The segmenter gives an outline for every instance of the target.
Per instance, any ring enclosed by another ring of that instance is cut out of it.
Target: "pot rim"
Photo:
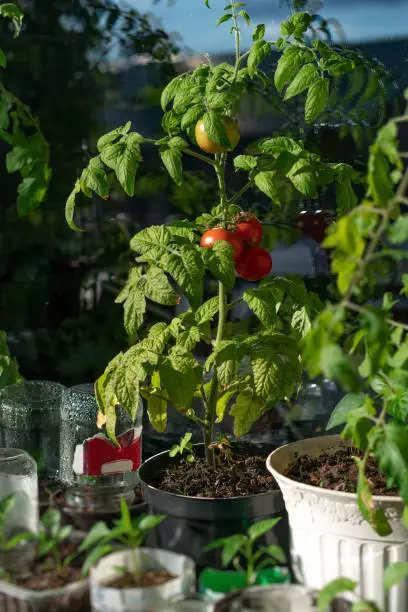
[[[357,493],[337,491],[324,487],[319,487],[301,482],[295,480],[283,474],[273,467],[274,461],[282,449],[289,447],[297,447],[301,448],[304,444],[308,445],[317,440],[330,440],[333,445],[340,443],[345,446],[347,444],[338,434],[333,435],[319,436],[308,438],[287,444],[280,447],[271,452],[266,461],[267,470],[272,474],[279,485],[281,483],[289,487],[295,486],[300,490],[311,493],[327,493],[338,500],[342,499],[357,502]],[[403,503],[401,496],[373,495],[373,500],[377,502],[385,503]]]
[[[272,494],[281,494],[280,488],[272,489],[269,491],[242,496],[226,497],[202,497],[183,495],[163,490],[151,484],[144,479],[141,472],[146,464],[161,456],[168,455],[169,450],[165,450],[150,457],[141,464],[138,470],[138,473],[141,483],[149,489],[173,499],[188,500],[195,500],[200,503],[229,503],[240,500],[243,501],[254,497],[269,496]],[[193,445],[193,448],[198,446],[203,447],[205,443],[198,443]],[[268,460],[270,455],[269,455],[267,459]]]
[[[64,596],[89,587],[90,583],[89,578],[83,578],[79,580],[69,583],[62,587],[46,589],[29,589],[15,584],[9,583],[3,580],[0,580],[0,593],[10,596],[14,596],[21,601],[27,601],[29,598],[32,602],[49,599],[56,597]]]

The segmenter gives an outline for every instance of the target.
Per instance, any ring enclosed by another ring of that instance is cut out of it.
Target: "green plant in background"
[[[31,112],[30,108],[4,87],[0,80],[0,139],[6,142],[11,148],[6,157],[6,166],[9,173],[19,172],[22,179],[18,187],[17,210],[20,218],[36,208],[45,200],[51,175],[51,170],[49,166],[49,146],[42,133],[37,119]],[[15,36],[19,35],[22,25],[23,15],[18,6],[13,3],[0,4],[0,16],[11,19],[15,32]],[[7,59],[5,54],[0,48],[0,66],[4,69],[7,65]]]
[[[7,520],[15,505],[16,500],[15,495],[11,494],[1,499],[0,504],[0,578],[7,580],[10,580],[10,575],[6,568],[2,565],[7,565],[6,558],[7,553],[9,553],[22,542],[34,539],[35,535],[29,532],[22,532],[15,535],[10,538],[7,537],[5,532]]]
[[[319,612],[325,612],[328,608],[331,602],[338,596],[346,592],[354,592],[358,583],[347,578],[340,577],[330,582],[319,592],[317,604]],[[400,581],[408,576],[408,562],[396,562],[387,566],[384,572],[383,582],[384,592],[388,591],[394,586],[400,583]],[[356,600],[351,606],[351,612],[382,612],[375,603],[367,600]]]
[[[50,555],[52,556],[56,570],[61,571],[70,566],[71,562],[79,555],[76,551],[63,557],[62,550],[62,545],[72,536],[73,528],[71,525],[62,525],[62,514],[56,508],[49,508],[44,514],[41,519],[41,527],[38,538],[38,544],[36,553],[37,559],[43,559]]]
[[[137,574],[138,570],[135,558],[135,552],[143,543],[150,530],[152,529],[165,519],[165,515],[141,515],[132,519],[129,509],[123,498],[121,498],[121,518],[114,521],[114,527],[110,530],[104,522],[99,522],[94,525],[89,533],[78,549],[78,553],[88,553],[87,557],[83,565],[82,570],[83,575],[87,575],[90,569],[99,559],[115,550],[126,548],[130,549],[132,554],[132,565],[131,569],[132,573]]]
[[[403,160],[408,154],[399,150],[399,129],[408,119],[408,109],[404,114],[390,121],[379,130],[375,143],[370,148],[367,178],[367,192],[359,206],[338,221],[325,240],[325,246],[332,248],[332,268],[337,277],[338,301],[329,305],[317,317],[305,342],[304,356],[311,376],[322,373],[340,382],[348,393],[336,407],[331,416],[327,428],[343,426],[342,438],[351,440],[358,453],[356,460],[359,470],[357,494],[359,507],[364,518],[382,535],[389,535],[391,528],[385,514],[373,501],[372,485],[365,474],[367,462],[373,457],[381,472],[385,474],[388,487],[396,489],[405,502],[404,521],[408,524],[408,411],[407,395],[408,377],[408,326],[397,319],[396,310],[401,298],[394,300],[389,293],[384,293],[381,306],[369,302],[374,289],[384,283],[384,271],[389,260],[403,261],[407,258],[405,243],[408,238],[408,217],[404,211],[407,205],[408,173]],[[408,275],[402,275],[401,299],[408,294]]]
[[[218,548],[222,548],[221,559],[223,568],[226,568],[232,564],[236,570],[246,575],[246,586],[253,585],[259,572],[267,567],[273,566],[279,564],[285,565],[287,561],[284,551],[278,545],[260,546],[256,545],[256,553],[254,550],[256,540],[272,529],[279,522],[280,517],[261,521],[254,524],[249,527],[246,534],[238,534],[215,540],[205,547],[205,551],[213,550]]]
[[[23,379],[19,371],[19,367],[16,359],[11,357],[7,341],[7,336],[6,331],[0,330],[0,389],[11,384],[18,383]]]
[[[247,182],[237,193],[231,193],[226,184],[225,173],[230,154],[239,141],[239,130],[234,118],[238,113],[243,94],[255,86],[260,89],[272,81],[285,100],[302,95],[306,122],[311,122],[324,112],[331,90],[330,77],[354,71],[360,61],[347,51],[335,50],[321,40],[309,42],[307,33],[313,17],[308,12],[296,13],[281,25],[281,36],[273,43],[264,39],[266,27],[260,23],[253,29],[253,46],[242,54],[240,28],[252,25],[242,3],[233,0],[217,23],[229,23],[235,39],[235,62],[213,66],[211,61],[173,79],[162,92],[163,128],[166,135],[158,140],[148,139],[131,130],[131,121],[101,137],[98,142],[98,153],[83,171],[67,201],[65,218],[72,229],[79,230],[73,218],[78,195],[108,197],[115,177],[129,196],[134,194],[136,172],[143,160],[141,146],[156,146],[164,166],[177,185],[183,181],[183,156],[188,155],[198,159],[213,171],[218,183],[218,200],[213,208],[193,221],[178,221],[171,224],[146,228],[131,238],[130,247],[137,255],[127,283],[116,300],[124,304],[125,324],[132,346],[112,360],[96,384],[97,403],[107,418],[107,431],[114,440],[116,405],[121,404],[132,416],[137,408],[139,392],[148,400],[148,413],[153,426],[161,432],[166,428],[168,402],[203,429],[207,461],[214,465],[214,424],[222,421],[227,411],[234,417],[234,435],[242,436],[271,404],[292,394],[301,378],[300,342],[310,328],[311,320],[321,305],[297,277],[279,278],[275,276],[263,279],[259,286],[248,289],[236,303],[227,300],[235,282],[235,270],[246,280],[260,280],[270,272],[271,261],[268,253],[259,247],[262,231],[261,224],[238,205],[249,188],[266,194],[274,207],[279,207],[288,189],[316,199],[320,187],[335,183],[339,208],[351,209],[356,201],[352,183],[360,178],[350,165],[325,163],[317,153],[307,150],[301,140],[287,137],[270,137],[258,141],[247,154],[235,156],[232,161],[235,171],[247,173]],[[259,328],[252,334],[237,334],[226,341],[225,334],[228,312],[243,300],[259,319]],[[143,325],[148,300],[167,306],[179,304],[181,294],[188,300],[191,308],[168,323],[160,322],[147,329]],[[204,277],[209,273],[218,283],[218,295],[202,303]],[[281,53],[275,72],[267,76],[259,66],[274,50]],[[213,347],[205,364],[194,356],[193,352],[200,341]],[[193,397],[201,397],[204,407],[204,416],[197,415],[192,408]]]
[[[195,459],[192,442],[191,443],[192,433],[188,431],[180,440],[180,444],[176,445],[173,445],[169,452],[169,456],[172,457],[179,455],[184,458],[187,462],[192,463]]]

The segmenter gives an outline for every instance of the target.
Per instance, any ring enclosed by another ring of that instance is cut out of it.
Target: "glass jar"
[[[116,434],[119,446],[115,446],[108,437],[104,427],[98,429],[97,424],[98,408],[92,384],[82,384],[70,388],[65,395],[61,412],[60,455],[60,480],[69,487],[65,495],[65,500],[69,506],[92,511],[115,510],[119,507],[120,497],[124,497],[128,504],[133,502],[135,497],[134,490],[138,481],[137,473],[141,460],[141,443],[143,408],[141,398],[136,415],[134,420],[118,405],[117,409]]]
[[[25,451],[13,448],[0,448],[0,504],[4,513],[7,500],[11,500],[9,511],[5,513],[5,518],[2,530],[5,543],[18,534],[26,532],[37,534],[39,530],[39,515],[38,492],[37,465],[34,459]],[[30,540],[23,541],[9,551],[3,551],[0,545],[0,566],[10,568],[15,566],[17,562],[22,564],[33,557],[34,545]]]
[[[26,451],[37,461],[39,473],[51,478],[57,478],[59,465],[60,411],[65,387],[59,383],[47,381],[23,381],[23,382],[5,387],[0,393],[0,446],[8,448],[20,448]]]

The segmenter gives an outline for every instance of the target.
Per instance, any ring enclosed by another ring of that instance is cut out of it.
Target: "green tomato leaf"
[[[231,145],[227,135],[226,129],[219,116],[213,111],[209,110],[203,117],[204,126],[208,137],[210,141],[214,143],[227,150],[231,150]]]
[[[146,311],[146,300],[144,290],[144,283],[136,284],[131,288],[127,297],[124,303],[124,324],[126,331],[130,337],[134,337],[143,323],[144,315]]]
[[[302,66],[292,81],[287,88],[284,98],[286,100],[298,95],[308,88],[319,78],[319,74],[315,64],[309,63]]]
[[[228,291],[232,289],[235,283],[235,272],[233,254],[233,247],[227,241],[220,240],[215,242],[212,248],[206,248],[202,249],[202,255],[203,261],[208,268],[211,274],[218,280],[222,282]]]
[[[162,305],[175,305],[179,303],[180,298],[176,290],[171,285],[165,273],[161,269],[156,266],[150,266],[146,274],[146,282],[144,285],[145,296],[155,302]]]
[[[216,27],[217,27],[223,23],[232,19],[232,14],[230,13],[226,13],[228,14],[225,14],[218,19],[216,23]]]
[[[131,133],[124,136],[117,142],[108,145],[103,148],[100,154],[102,161],[110,168],[115,171],[117,179],[128,196],[133,196],[134,194],[136,172],[142,159],[140,147],[141,138],[139,134],[135,133]]]
[[[279,201],[278,196],[278,187],[277,183],[278,173],[277,171],[260,171],[255,176],[255,185],[272,200],[276,203],[277,205]]]
[[[253,41],[257,41],[263,39],[265,35],[266,27],[264,24],[260,24],[255,27],[252,37]]]
[[[219,311],[219,300],[218,296],[214,296],[216,297],[211,298],[205,302],[201,305],[199,307],[194,314],[194,317],[198,325],[212,320]]]
[[[359,388],[359,380],[350,363],[346,356],[338,345],[332,344],[328,344],[323,346],[320,357],[322,370],[328,378],[338,380],[343,385],[346,390],[353,391]]]
[[[163,90],[161,94],[161,106],[163,111],[165,112],[169,104],[175,97],[179,89],[182,85],[182,80],[181,76],[177,76],[169,82]]]
[[[408,503],[408,426],[391,421],[382,428],[376,428],[372,435],[372,443],[374,447],[374,454],[379,463],[380,469],[387,475],[387,485],[397,487],[401,496],[406,504]]]
[[[249,307],[255,314],[265,327],[270,327],[275,323],[277,314],[276,313],[276,302],[273,290],[267,286],[261,286],[256,289],[248,289],[243,293],[243,298]]]
[[[235,401],[231,407],[229,413],[234,419],[234,423],[233,430],[234,436],[239,437],[248,432],[254,422],[258,420],[266,408],[264,404],[257,401],[254,397],[252,390],[247,390],[239,393]]]
[[[204,113],[204,108],[202,104],[195,104],[187,109],[182,118],[181,123],[181,129],[185,130],[192,125],[195,125],[200,118],[201,118]]]
[[[258,67],[263,61],[271,52],[271,48],[270,44],[266,42],[262,39],[255,42],[250,49],[250,52],[248,58],[248,71],[250,76],[254,77],[256,73]]]
[[[200,251],[195,245],[181,245],[178,255],[166,252],[161,258],[160,265],[165,271],[171,275],[179,287],[180,287],[194,309],[200,305],[202,299],[203,285],[203,279],[205,270]]]
[[[181,149],[166,147],[160,147],[160,156],[165,167],[170,176],[177,185],[181,185],[183,178],[183,165],[181,160],[182,156]]]
[[[343,424],[343,423],[347,422],[348,414],[364,407],[367,396],[362,393],[357,394],[349,393],[341,399],[334,409],[326,426],[326,430],[328,430]],[[372,412],[368,413],[369,416],[374,416],[375,414],[374,408]]]
[[[65,218],[69,228],[75,231],[80,232],[85,231],[77,226],[74,220],[74,214],[75,210],[76,198],[77,194],[81,192],[80,184],[79,180],[77,180],[73,189],[67,200],[65,208]]]
[[[98,140],[97,145],[98,151],[102,151],[102,149],[106,146],[129,132],[131,128],[131,121],[129,121],[123,126],[121,126],[100,137]]]
[[[169,396],[171,402],[179,409],[186,409],[190,407],[193,399],[195,389],[202,380],[202,367],[199,362],[195,360],[191,353],[180,346],[176,346],[171,351],[168,357],[165,357],[159,365],[159,370],[161,381]]]
[[[382,509],[376,508],[372,498],[372,494],[369,483],[364,474],[363,469],[363,464],[361,460],[357,459],[356,460],[359,466],[359,477],[357,491],[358,506],[362,515],[370,524],[377,533],[383,537],[386,537],[392,533],[392,529]]]
[[[278,62],[274,76],[274,82],[278,91],[281,92],[283,88],[294,76],[300,69],[305,60],[306,54],[297,47],[295,46],[287,46],[285,49]]]
[[[320,78],[313,82],[309,87],[305,105],[305,118],[308,123],[312,122],[322,113],[326,106],[328,101],[330,84],[328,79],[324,78]]]
[[[400,583],[402,579],[408,577],[408,562],[396,562],[389,565],[385,568],[384,575],[384,589],[387,590]]]
[[[339,595],[347,591],[354,591],[358,583],[347,578],[336,578],[329,583],[319,592],[318,597],[317,603],[319,611],[326,612],[331,602]]]
[[[256,169],[258,161],[255,156],[247,155],[239,155],[234,158],[234,167],[236,171],[239,170],[250,171]]]
[[[217,417],[216,419],[216,423],[220,423],[223,421],[225,413],[230,402],[232,398],[236,392],[235,390],[227,390],[218,398],[216,406],[216,413]]]
[[[398,217],[396,221],[391,225],[389,226],[388,233],[389,240],[394,244],[399,244],[405,242],[408,238],[408,215],[403,215]]]
[[[0,5],[0,16],[12,19],[12,21],[15,31],[14,37],[16,38],[20,33],[24,16],[16,4],[12,3],[5,3]]]
[[[243,17],[245,21],[247,26],[249,27],[251,23],[250,17],[249,16],[247,12],[243,10],[240,10],[238,14],[242,17]]]
[[[282,136],[269,139],[263,140],[260,146],[262,152],[278,157],[282,153],[289,153],[296,156],[300,155],[304,150],[303,144],[300,140],[299,142],[289,137]]]

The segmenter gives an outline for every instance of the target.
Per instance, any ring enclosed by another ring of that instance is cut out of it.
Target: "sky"
[[[203,0],[141,0],[128,0],[129,3],[142,12],[150,12],[158,18],[166,31],[178,33],[181,37],[180,43],[194,52],[224,53],[231,50],[232,41],[230,37],[228,24],[223,24],[215,31],[215,22],[222,12],[227,0],[210,0],[211,11],[205,7]],[[408,37],[408,0],[323,0],[323,7],[317,12],[326,18],[336,18],[340,23],[348,42],[359,42],[404,37]],[[271,40],[278,35],[280,21],[288,15],[287,5],[281,0],[246,0],[246,9],[257,23],[265,23],[267,27],[267,35]],[[243,47],[249,46],[251,40],[249,28],[243,30]]]

